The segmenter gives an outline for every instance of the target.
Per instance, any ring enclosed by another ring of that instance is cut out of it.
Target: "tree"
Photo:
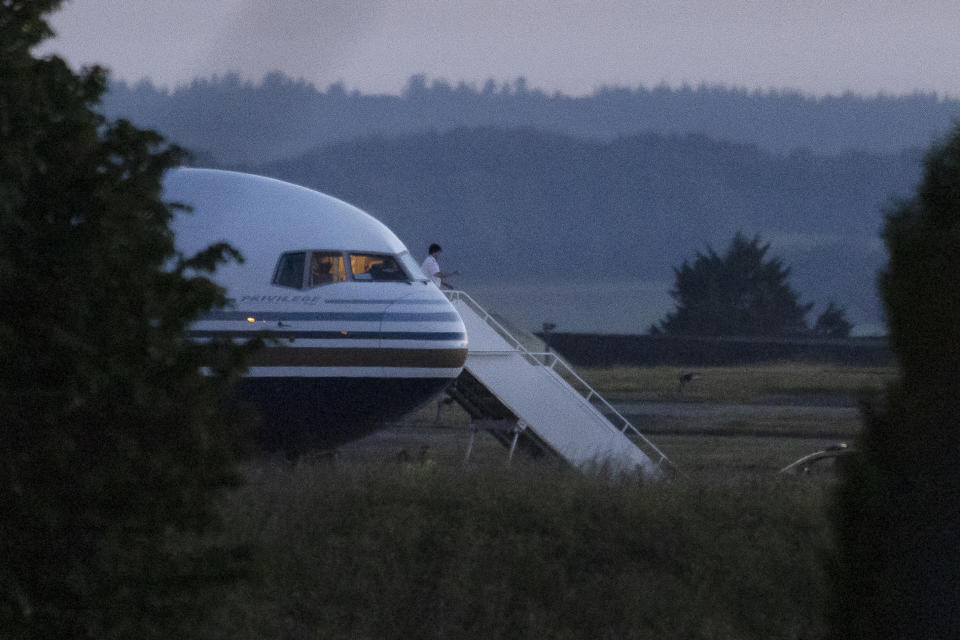
[[[75,74],[59,57],[35,59],[29,50],[52,33],[43,17],[60,6],[60,0],[3,0],[0,4],[0,546],[0,636],[49,638],[184,637],[198,633],[207,585],[231,573],[230,549],[216,547],[202,535],[217,523],[212,502],[237,481],[235,457],[240,441],[220,404],[242,366],[243,352],[225,344],[201,346],[183,340],[184,327],[198,314],[224,303],[224,292],[202,276],[234,253],[226,246],[211,247],[195,257],[177,255],[168,223],[174,209],[160,200],[162,175],[183,155],[154,132],[138,130],[127,122],[108,123],[94,109],[106,85],[106,71],[96,67]],[[201,366],[208,366],[214,375],[201,375]]]
[[[845,308],[836,306],[834,302],[831,301],[815,322],[812,332],[813,336],[832,338],[848,338],[853,325],[846,319]]]
[[[692,264],[685,260],[681,268],[675,268],[675,286],[670,293],[676,303],[676,310],[669,313],[659,326],[650,327],[653,334],[711,336],[787,336],[804,334],[808,330],[804,319],[813,304],[799,305],[797,295],[786,282],[790,272],[779,259],[766,259],[770,244],[761,244],[759,237],[748,240],[739,232],[732,240],[727,252],[721,256],[709,247],[706,254],[698,253]]]
[[[960,626],[960,381],[960,199],[960,130],[957,126],[946,141],[931,148],[924,161],[924,178],[913,198],[888,211],[883,233],[890,260],[878,281],[887,313],[890,342],[900,364],[900,377],[881,396],[865,403],[863,429],[853,461],[843,474],[833,518],[839,550],[833,629],[836,638],[954,638]]]

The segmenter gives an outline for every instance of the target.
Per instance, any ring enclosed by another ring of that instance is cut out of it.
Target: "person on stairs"
[[[428,249],[428,255],[421,265],[421,269],[436,286],[443,288],[453,289],[454,288],[444,279],[455,275],[459,275],[459,271],[447,272],[442,272],[438,260],[439,255],[442,251],[441,245],[433,242]]]

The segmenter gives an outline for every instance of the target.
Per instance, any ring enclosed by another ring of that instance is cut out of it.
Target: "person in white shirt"
[[[428,255],[420,266],[424,273],[436,286],[441,287],[452,288],[449,284],[444,281],[444,278],[455,275],[459,275],[457,271],[447,273],[441,272],[439,264],[438,257],[442,250],[439,244],[433,243],[428,247]]]

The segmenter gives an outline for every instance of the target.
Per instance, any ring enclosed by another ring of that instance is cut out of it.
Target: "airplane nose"
[[[446,362],[461,368],[466,359],[467,337],[465,326],[458,312],[443,294],[432,288],[426,287],[413,291],[394,301],[385,309],[380,327],[380,347],[433,352],[431,359],[436,359],[441,351],[447,353]]]

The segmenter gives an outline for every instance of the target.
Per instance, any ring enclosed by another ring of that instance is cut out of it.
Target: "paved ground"
[[[666,453],[679,469],[693,472],[722,473],[745,471],[769,475],[808,453],[843,442],[853,443],[859,427],[859,414],[855,407],[793,405],[701,404],[685,402],[621,402],[616,406],[639,430]],[[382,463],[412,463],[429,460],[462,465],[468,458],[471,463],[508,464],[508,450],[485,431],[473,431],[468,418],[456,407],[444,407],[438,416],[435,403],[360,440],[343,446],[337,453],[338,459]]]

